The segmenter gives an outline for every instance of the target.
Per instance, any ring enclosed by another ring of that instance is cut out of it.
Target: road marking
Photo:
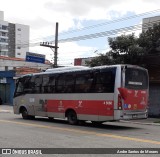
[[[48,126],[37,124],[26,123],[14,121],[4,120],[0,120],[0,122],[5,123],[10,123],[22,125],[28,126],[32,126],[41,128],[54,129],[64,131],[79,133],[84,134],[94,135],[98,136],[107,137],[118,139],[133,141],[139,142],[148,143],[159,145],[160,145],[160,141],[149,140],[145,139],[135,138],[124,136],[117,135],[111,134],[107,134],[99,133],[91,131],[85,131],[77,129],[64,128],[53,126]]]

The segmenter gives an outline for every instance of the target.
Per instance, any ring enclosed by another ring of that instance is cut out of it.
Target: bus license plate
[[[131,118],[137,118],[137,115],[135,114],[131,116],[133,117]]]

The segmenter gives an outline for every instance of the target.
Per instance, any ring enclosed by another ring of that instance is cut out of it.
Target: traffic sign
[[[27,52],[26,53],[26,61],[29,62],[43,63],[45,63],[45,55],[35,53]]]

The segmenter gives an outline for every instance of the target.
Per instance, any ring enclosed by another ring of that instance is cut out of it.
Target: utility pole
[[[59,49],[58,44],[58,22],[56,22],[55,38],[55,46],[49,44],[49,42],[44,42],[40,43],[40,46],[43,46],[51,48],[51,49],[54,53],[54,63],[53,67],[56,68],[57,68],[58,64],[57,66],[58,52],[58,47]]]

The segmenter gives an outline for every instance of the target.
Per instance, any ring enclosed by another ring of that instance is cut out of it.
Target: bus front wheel
[[[69,124],[74,125],[78,123],[77,115],[76,112],[71,110],[71,111],[68,112],[67,117]]]
[[[24,119],[28,119],[29,117],[27,110],[24,108],[22,111],[22,118]]]

